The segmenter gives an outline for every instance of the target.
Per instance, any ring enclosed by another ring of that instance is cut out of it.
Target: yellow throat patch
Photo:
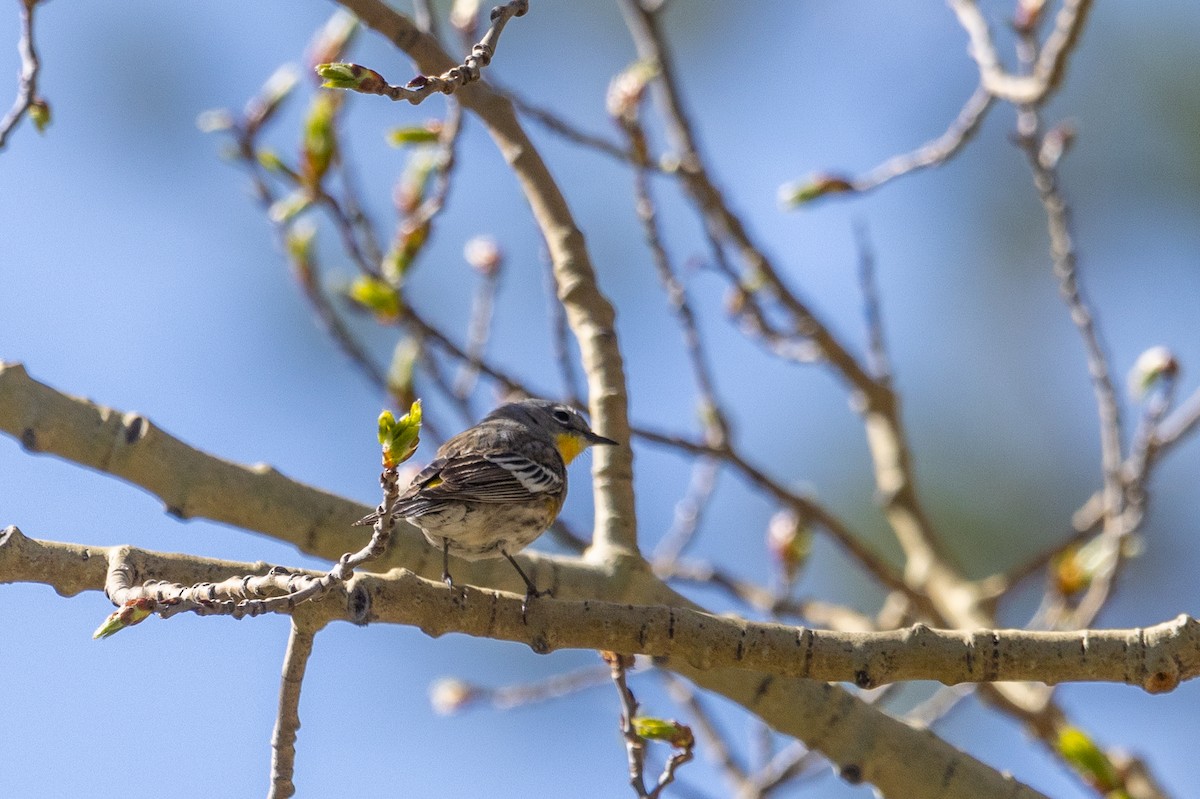
[[[580,436],[568,433],[558,433],[555,438],[555,444],[565,464],[570,464],[587,446],[586,440]]]

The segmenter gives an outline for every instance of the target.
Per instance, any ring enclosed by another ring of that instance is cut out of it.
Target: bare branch
[[[504,710],[556,699],[607,683],[611,680],[610,668],[593,666],[574,670],[563,674],[557,674],[532,682],[492,687],[469,683],[456,678],[442,678],[432,684],[429,691],[431,703],[436,712],[447,715],[458,712],[471,705],[482,702],[500,710]]]
[[[512,102],[517,111],[562,137],[568,141],[604,154],[623,163],[633,163],[633,156],[618,144],[606,138],[583,131],[565,119],[548,109],[535,104],[519,95],[516,91],[509,87],[498,85],[496,81],[489,79],[497,92],[506,97]]]
[[[361,573],[344,586],[336,586],[322,602],[302,606],[318,618],[412,624],[435,636],[451,630],[528,643],[540,652],[562,647],[641,649],[666,656],[676,647],[688,649],[702,669],[674,656],[669,667],[703,687],[718,692],[758,714],[779,731],[819,744],[830,759],[845,768],[865,756],[858,742],[863,736],[878,743],[880,758],[872,761],[872,780],[886,795],[915,796],[930,774],[947,774],[946,799],[978,799],[992,796],[1019,799],[1041,796],[937,739],[917,733],[829,684],[761,672],[717,668],[724,663],[749,667],[748,658],[782,659],[791,670],[804,663],[795,656],[796,628],[777,628],[788,642],[780,649],[745,648],[748,629],[765,627],[658,603],[686,601],[661,588],[645,594],[652,606],[547,600],[529,609],[527,622],[522,620],[522,596],[465,588],[465,599],[439,581],[422,579],[401,569],[386,576]],[[103,586],[110,549],[29,539],[10,527],[0,538],[0,582],[37,582],[51,585],[63,595]],[[125,553],[139,572],[186,584],[223,579],[228,574],[267,573],[267,565],[236,563],[125,548]],[[808,665],[810,672],[828,647],[831,659],[850,655],[836,634],[811,637],[820,643]],[[1157,654],[1170,657],[1171,638],[1165,626],[1141,632]],[[572,586],[601,593],[612,581],[605,578],[589,581],[582,572]],[[1126,640],[1119,644],[1124,657],[1143,651]],[[983,633],[988,653],[996,640],[995,634]],[[1020,633],[1024,636],[1070,636],[1062,633]],[[1079,652],[1078,639],[1063,648],[1075,654]],[[854,734],[832,734],[842,724]],[[920,649],[902,643],[897,651]],[[946,636],[964,641],[962,632]],[[952,656],[965,661],[961,648]],[[1105,647],[1109,638],[1120,633],[1104,633]],[[1194,621],[1179,630],[1185,636]],[[1101,646],[1097,658],[1108,656]],[[887,755],[904,751],[902,758]]]
[[[363,93],[383,95],[395,101],[404,100],[415,106],[436,93],[449,95],[481,79],[483,69],[490,64],[504,27],[511,18],[524,15],[528,9],[528,0],[513,0],[492,10],[490,27],[461,65],[455,66],[436,74],[420,74],[401,87],[388,83],[378,72],[355,64],[338,63],[318,65],[317,72],[325,81],[324,85],[329,88],[347,89]],[[420,35],[436,43],[436,38],[416,25],[407,23],[411,36]],[[396,45],[405,50],[412,45],[396,40]]]
[[[49,106],[37,93],[40,70],[40,64],[34,40],[34,9],[41,0],[19,0],[21,33],[18,48],[21,61],[21,66],[17,96],[11,108],[0,121],[0,151],[6,146],[9,137],[22,119],[31,114],[39,114],[33,118],[40,129],[49,123]]]
[[[820,197],[852,196],[870,191],[907,174],[924,169],[939,167],[956,155],[973,138],[994,102],[994,97],[982,87],[978,87],[964,105],[946,131],[912,151],[891,157],[862,176],[853,178],[836,174],[822,173],[800,182],[786,184],[779,190],[781,201],[788,206]]]
[[[286,799],[296,794],[293,781],[295,754],[295,743],[300,726],[299,705],[303,680],[307,664],[312,652],[316,629],[309,626],[298,613],[293,617],[281,677],[279,702],[275,727],[272,736],[271,786],[268,795],[269,799]]]
[[[1061,84],[1068,56],[1073,50],[1092,4],[1090,0],[1064,0],[1053,29],[1037,56],[1032,75],[1019,76],[1006,72],[1000,62],[987,22],[975,0],[947,0],[970,39],[969,52],[979,67],[982,86],[993,96],[1016,104],[1039,105]]]
[[[863,304],[863,315],[867,331],[869,364],[871,372],[879,382],[890,386],[892,373],[883,326],[882,313],[876,278],[876,268],[875,259],[865,222],[858,221],[854,226],[855,238],[857,245],[859,266],[858,275]]]
[[[722,617],[680,606],[632,605],[591,600],[573,601],[551,600],[531,606],[522,620],[522,596],[465,587],[465,595],[401,569],[384,576],[364,573],[330,587],[325,601],[305,606],[319,620],[370,621],[414,625],[433,636],[454,632],[525,643],[541,653],[568,648],[635,652],[662,659],[673,670],[745,669],[807,679],[849,681],[867,688],[901,680],[930,679],[948,684],[985,681],[1101,681],[1136,685],[1155,693],[1171,690],[1182,681],[1200,676],[1200,622],[1185,616],[1147,628],[1064,632],[1008,630],[937,630],[920,625],[885,632],[841,633]],[[64,593],[97,588],[106,583],[101,564],[73,565],[71,561],[106,560],[125,573],[109,582],[124,588],[140,573],[171,577],[210,569],[212,561],[150,552],[129,547],[88,547],[29,539],[10,526],[0,541],[0,581],[45,583]],[[264,583],[280,579],[261,564],[225,564],[225,574],[262,574]],[[151,583],[140,589],[150,595],[160,583]],[[270,607],[286,614],[292,609]]]

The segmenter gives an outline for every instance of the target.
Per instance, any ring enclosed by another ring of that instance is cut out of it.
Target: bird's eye
[[[570,412],[564,409],[557,409],[553,411],[552,415],[555,421],[563,425],[569,425],[572,419]]]

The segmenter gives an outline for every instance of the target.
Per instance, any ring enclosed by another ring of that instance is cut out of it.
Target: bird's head
[[[569,405],[538,399],[528,399],[501,406],[491,415],[513,418],[535,427],[549,435],[567,465],[591,445],[617,445],[618,442],[594,433],[583,415]]]

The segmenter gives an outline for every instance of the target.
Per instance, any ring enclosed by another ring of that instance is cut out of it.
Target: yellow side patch
[[[565,463],[568,464],[583,451],[587,447],[587,443],[582,437],[568,433],[558,433],[555,442],[558,450]]]
[[[441,485],[445,481],[440,477],[435,477],[431,479],[431,480],[424,484],[423,488],[430,489],[435,488]]]

